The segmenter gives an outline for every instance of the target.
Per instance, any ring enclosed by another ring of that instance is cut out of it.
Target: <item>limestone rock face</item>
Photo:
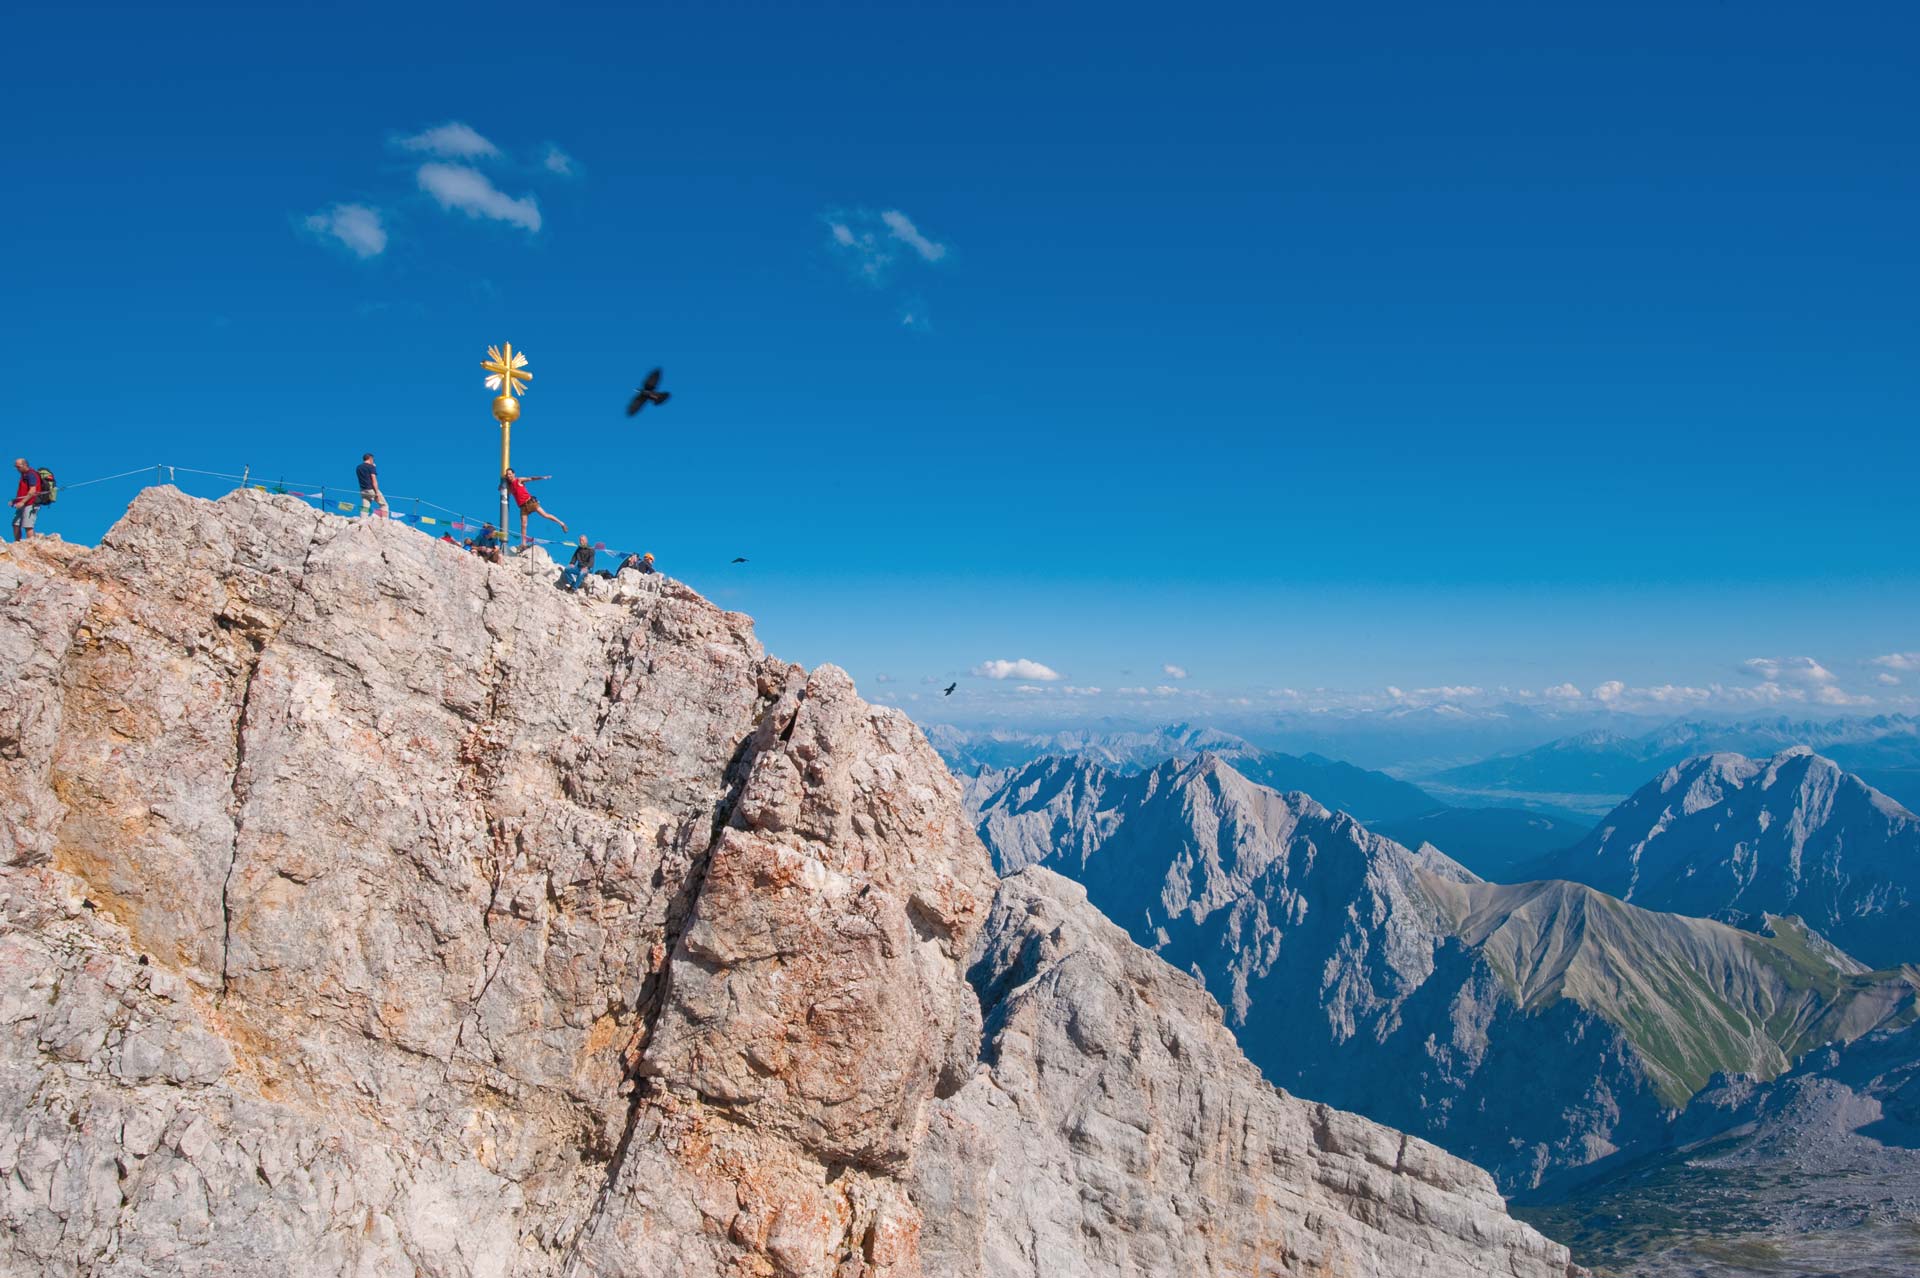
[[[1035,1090],[1001,1092],[1015,1076],[979,1057],[981,1000],[966,974],[998,885],[950,775],[902,714],[866,705],[838,669],[806,671],[765,655],[749,624],[667,578],[630,575],[565,595],[542,560],[491,566],[396,524],[347,521],[252,491],[213,504],[152,489],[96,549],[43,541],[0,549],[0,1273],[74,1274],[769,1275],[857,1278],[1000,1274],[993,1253],[966,1248],[939,1185],[985,1185],[1001,1154],[949,1139],[990,1089],[1057,1146],[1070,1118],[1037,1084],[1057,1069],[1044,1055],[1027,1068]],[[1221,1219],[1177,1245],[1230,1273],[1256,1237],[1286,1236],[1291,1255],[1335,1257],[1324,1273],[1373,1273],[1412,1246],[1441,1274],[1528,1273],[1506,1259],[1565,1256],[1507,1218],[1465,1171],[1449,1189],[1400,1159],[1331,1161],[1313,1125],[1270,1128],[1271,1158],[1250,1219]],[[1130,1183],[1134,1150],[1079,1151],[1065,1193]],[[1072,1016],[1150,1026],[1145,976]],[[1320,1215],[1268,1209],[1296,1171],[1320,1178]],[[1086,1220],[1061,1216],[1030,1231],[1049,1254],[1079,1249]],[[1218,1095],[1238,1098],[1249,1067],[1228,1054]],[[1117,1232],[1090,1273],[1128,1273]],[[1185,1081],[1191,1098],[1215,1096],[1212,1060]],[[1364,1144],[1401,1138],[1336,1115]],[[1137,1190],[1145,1211],[1167,1211],[1152,1180]],[[1463,1228],[1489,1249],[1468,1261]]]
[[[1566,1250],[1510,1219],[1489,1174],[1416,1138],[1271,1087],[1242,1055],[1205,987],[1139,947],[1088,903],[1085,888],[1037,866],[1006,878],[980,942],[972,975],[986,1009],[985,1068],[956,1095],[937,1104],[914,1186],[923,1211],[928,1272],[1085,1278],[1101,1275],[1360,1274],[1390,1278],[1465,1273],[1561,1278],[1570,1272]]]

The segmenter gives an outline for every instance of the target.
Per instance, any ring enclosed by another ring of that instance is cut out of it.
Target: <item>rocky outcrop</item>
[[[1068,1278],[1116,1275],[1364,1274],[1390,1278],[1459,1273],[1497,1273],[1522,1278],[1569,1273],[1565,1250],[1511,1221],[1488,1173],[1422,1141],[1270,1087],[1240,1052],[1205,987],[1142,950],[1088,903],[1084,888],[1037,867],[1005,879],[979,947],[972,974],[987,1015],[982,1071],[935,1109],[913,1190],[925,1213],[928,1272]]]
[[[1675,765],[1620,804],[1585,840],[1541,868],[1650,908],[1715,918],[1749,928],[1760,926],[1768,915],[1796,914],[1849,953],[1880,967],[1920,960],[1915,924],[1920,920],[1920,817],[1808,748],[1795,747],[1763,761],[1729,753],[1703,756]]]
[[[397,525],[353,523],[253,491],[206,504],[165,489],[149,491],[95,550],[37,541],[0,554],[0,1154],[0,1270],[57,1274],[783,1275],[864,1278],[976,1274],[937,1186],[977,1183],[987,1151],[941,1138],[998,1073],[979,1057],[981,1000],[966,978],[997,883],[952,779],[903,715],[866,705],[837,668],[806,671],[764,655],[747,622],[664,578],[629,575],[564,595],[539,557],[492,567]],[[1326,1148],[1275,1120],[1271,1183],[1317,1176],[1317,1215],[1265,1196],[1182,1246],[1227,1266],[1253,1236],[1289,1236],[1292,1257],[1333,1256],[1331,1269],[1279,1259],[1262,1272],[1386,1273],[1387,1258],[1419,1253],[1433,1275],[1550,1270],[1565,1254],[1507,1219],[1467,1168],[1433,1176]],[[1088,1146],[1075,1155],[1073,1193],[1121,1184],[1139,1169]],[[1039,1092],[1012,1091],[1038,1137],[1079,1143]],[[1049,1217],[1030,1233],[1049,1256],[1086,1245]],[[1097,1015],[1149,1020],[1133,977]],[[1343,1116],[1356,1148],[1384,1149],[1401,1138]],[[1046,1041],[1032,1072],[1051,1077],[1060,1045]]]
[[[969,794],[969,806],[1003,870],[1044,863],[1084,884],[1093,903],[1172,964],[1199,974],[1222,1004],[1243,1049],[1274,1081],[1426,1138],[1489,1169],[1514,1193],[1639,1143],[1663,1141],[1673,1114],[1718,1071],[1770,1078],[1828,1039],[1844,1042],[1916,1015],[1916,971],[1870,972],[1791,921],[1774,920],[1771,936],[1630,906],[1574,883],[1485,884],[1433,849],[1411,852],[1301,794],[1282,794],[1253,783],[1220,760],[1205,757],[1123,777],[1072,760],[1030,769],[991,795]]]

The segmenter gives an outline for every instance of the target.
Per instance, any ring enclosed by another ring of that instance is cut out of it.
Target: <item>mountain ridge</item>
[[[1060,761],[993,792],[969,791],[967,807],[1002,871],[1044,863],[1084,883],[1091,900],[1144,945],[1205,978],[1250,1056],[1279,1084],[1363,1108],[1487,1165],[1507,1188],[1528,1188],[1627,1145],[1658,1138],[1673,1111],[1716,1072],[1781,1073],[1818,1032],[1854,1035],[1913,1015],[1913,972],[1863,973],[1787,922],[1775,938],[1626,905],[1578,884],[1487,885],[1432,847],[1413,852],[1302,795],[1282,795],[1253,783],[1214,757],[1119,779],[1091,764]],[[1569,1079],[1573,1101],[1508,1109],[1540,1074]]]
[[[1539,863],[1537,868],[1654,908],[1711,917],[1749,927],[1769,914],[1795,914],[1848,953],[1881,967],[1920,957],[1910,937],[1920,910],[1920,817],[1809,748],[1797,745],[1762,761],[1731,752],[1705,755],[1673,765],[1617,806],[1580,844]]]

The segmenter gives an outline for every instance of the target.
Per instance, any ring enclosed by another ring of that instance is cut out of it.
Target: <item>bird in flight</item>
[[[943,691],[943,696],[950,696],[957,689],[957,682],[949,684]]]
[[[748,562],[747,557],[735,557],[730,562],[734,564],[740,564]]]
[[[629,417],[635,416],[643,407],[650,403],[655,405],[664,404],[670,397],[670,392],[662,391],[657,389],[662,376],[662,369],[656,367],[647,376],[628,405],[626,412]]]

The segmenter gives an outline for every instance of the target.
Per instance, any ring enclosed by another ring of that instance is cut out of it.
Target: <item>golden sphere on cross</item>
[[[503,394],[495,398],[492,403],[492,411],[497,421],[504,425],[516,421],[520,415],[520,402],[512,396]]]

